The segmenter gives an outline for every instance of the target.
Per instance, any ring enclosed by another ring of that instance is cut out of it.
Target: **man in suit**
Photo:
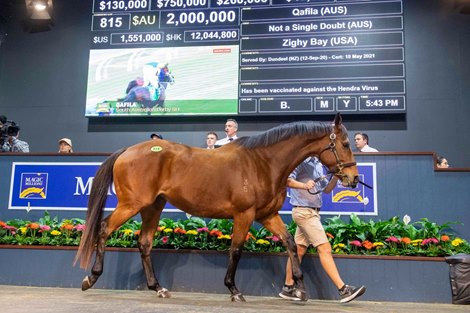
[[[231,142],[232,141],[237,139],[238,138],[237,134],[238,128],[238,124],[236,120],[234,119],[227,119],[226,123],[225,124],[225,129],[226,137],[217,141],[215,144],[217,146],[221,146]]]

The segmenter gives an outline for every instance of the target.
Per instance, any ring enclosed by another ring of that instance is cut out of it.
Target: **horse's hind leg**
[[[235,284],[235,276],[237,267],[241,256],[243,245],[250,227],[254,219],[254,214],[248,211],[240,215],[234,217],[233,232],[231,247],[229,253],[229,262],[224,282],[226,287],[230,290],[231,294],[231,300],[237,302],[246,302],[241,292],[237,288]]]
[[[96,256],[94,264],[91,271],[91,275],[85,277],[82,282],[82,290],[84,291],[92,287],[96,282],[101,275],[103,271],[104,256],[106,241],[110,234],[137,213],[138,211],[128,209],[118,204],[114,212],[102,221],[100,225],[100,229],[96,246]]]
[[[162,210],[166,202],[163,198],[159,197],[154,204],[145,208],[141,211],[142,221],[141,233],[140,233],[138,246],[141,254],[143,268],[146,276],[148,288],[156,291],[158,296],[164,298],[172,297],[166,288],[161,287],[156,277],[150,256],[151,250],[152,248],[154,235],[157,229]]]
[[[301,271],[295,242],[291,234],[287,231],[286,227],[278,213],[276,215],[260,221],[268,230],[281,239],[282,242],[287,251],[292,264],[293,277],[297,288],[297,295],[301,300],[305,301],[308,299],[305,290],[302,271]]]
[[[87,276],[83,279],[81,288],[83,292],[84,291],[92,287],[96,282],[101,275],[103,271],[104,252],[106,240],[108,236],[106,233],[107,223],[104,219],[100,224],[100,230],[96,247],[96,255],[94,264],[91,271],[91,275]]]

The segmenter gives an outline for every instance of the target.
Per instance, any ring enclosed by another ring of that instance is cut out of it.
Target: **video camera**
[[[9,136],[17,136],[20,129],[20,127],[13,121],[5,121],[7,122],[3,124],[0,129],[0,145],[3,145],[5,141],[7,141]]]

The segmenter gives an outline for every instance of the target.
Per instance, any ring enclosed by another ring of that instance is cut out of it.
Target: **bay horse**
[[[278,126],[258,135],[240,138],[215,150],[197,148],[162,140],[150,140],[115,152],[102,163],[94,179],[89,199],[85,230],[74,262],[80,261],[80,266],[86,269],[89,265],[96,246],[96,257],[90,275],[85,277],[82,283],[82,290],[86,290],[93,286],[103,271],[105,243],[110,234],[136,214],[141,213],[142,223],[138,244],[148,288],[156,291],[159,297],[170,297],[169,291],[161,286],[156,278],[150,256],[153,238],[158,226],[161,213],[167,201],[176,207],[192,215],[206,218],[233,219],[233,233],[227,270],[224,282],[231,294],[232,301],[246,301],[235,284],[235,274],[247,233],[253,222],[257,221],[275,235],[280,238],[292,262],[294,278],[302,300],[307,300],[295,244],[278,212],[285,200],[287,178],[297,165],[310,156],[317,156],[330,172],[342,181],[343,186],[355,187],[358,182],[358,173],[346,130],[338,113],[333,123],[321,122],[295,122]],[[118,202],[114,211],[103,220],[103,211],[109,188],[113,181]]]

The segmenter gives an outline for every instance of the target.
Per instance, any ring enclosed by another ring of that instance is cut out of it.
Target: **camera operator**
[[[2,115],[0,118],[0,152],[29,152],[29,146],[27,142],[18,139],[20,127],[16,123],[12,121],[8,121],[6,117]]]

